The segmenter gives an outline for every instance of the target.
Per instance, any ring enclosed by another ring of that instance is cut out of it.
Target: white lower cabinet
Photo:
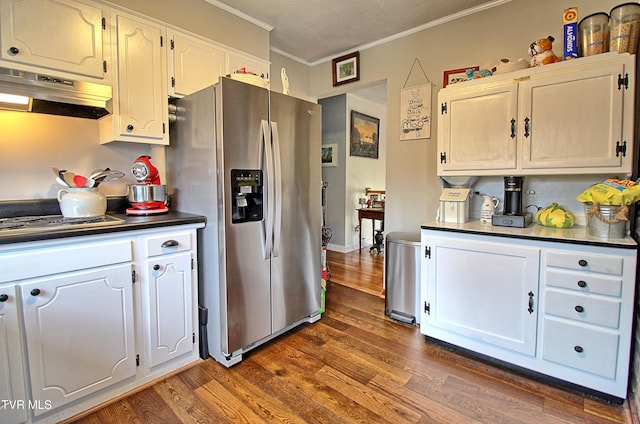
[[[538,286],[539,249],[513,246],[503,243],[474,240],[459,240],[455,238],[429,235],[429,250],[426,256],[427,281],[434,283],[426,285],[426,295],[424,308],[427,328],[440,332],[450,332],[463,336],[472,343],[480,342],[529,355],[535,355],[537,318],[537,308],[532,307],[537,302]]]
[[[620,337],[619,332],[587,326],[571,324],[548,315],[544,320],[542,358],[572,368],[611,379],[615,379],[616,375],[618,352]]]
[[[616,245],[579,243],[443,231],[422,228],[421,303],[422,307],[421,332],[427,336],[573,384],[621,399],[626,398],[629,372],[636,268],[636,245]]]
[[[31,391],[31,397],[37,407],[31,408],[36,416],[58,408],[125,379],[134,377],[136,373],[133,309],[133,289],[131,281],[131,262],[99,268],[40,278],[20,285],[23,311]],[[131,249],[130,245],[124,245],[125,248]]]
[[[69,418],[198,360],[197,309],[196,224],[157,229],[0,246],[0,394],[4,403],[0,406],[0,423],[52,423]]]
[[[0,397],[1,401],[0,408],[0,421],[6,424],[14,424],[23,422],[27,420],[27,410],[25,406],[26,399],[24,365],[22,354],[21,333],[19,321],[19,305],[16,293],[16,286],[10,284],[0,288]]]
[[[192,234],[188,232],[147,237],[141,245],[146,246],[145,277],[143,284],[143,290],[147,298],[144,303],[148,310],[148,328],[149,364],[152,368],[185,354],[192,353],[196,347],[195,341],[193,297],[195,289],[193,283],[194,261],[191,254]]]

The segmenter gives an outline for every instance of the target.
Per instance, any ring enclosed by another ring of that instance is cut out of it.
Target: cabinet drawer
[[[599,297],[576,293],[570,293],[558,290],[548,289],[545,292],[545,298],[544,313],[551,314],[587,323],[610,327],[615,329],[619,327],[620,311],[621,301],[618,299]]]
[[[191,235],[188,231],[182,233],[169,233],[147,238],[145,243],[146,245],[147,257],[173,253],[192,250]]]
[[[547,266],[586,271],[610,274],[613,275],[622,275],[623,265],[623,259],[619,257],[587,253],[558,251],[548,250],[545,255]]]
[[[586,293],[592,293],[620,297],[622,292],[622,279],[598,275],[582,273],[568,272],[557,270],[548,270],[545,271],[545,285],[578,291]]]
[[[592,328],[581,325],[573,325],[549,318],[545,318],[542,340],[542,358],[557,363],[604,377],[614,379],[616,375],[618,352],[619,335],[615,332]]]
[[[0,283],[4,282],[31,278],[83,269],[96,268],[101,266],[132,261],[133,258],[131,240],[126,240],[95,243],[79,243],[67,245],[60,245],[39,249],[3,253],[0,257]]]

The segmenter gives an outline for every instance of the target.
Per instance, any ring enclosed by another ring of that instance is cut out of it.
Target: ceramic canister
[[[106,213],[107,204],[106,197],[95,188],[65,188],[58,191],[57,197],[62,215],[66,218],[88,217],[101,216]]]

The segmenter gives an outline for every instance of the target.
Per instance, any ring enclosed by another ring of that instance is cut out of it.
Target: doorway
[[[329,250],[345,253],[358,251],[361,233],[363,237],[362,252],[369,253],[369,247],[374,243],[372,221],[363,219],[362,229],[358,225],[358,211],[360,199],[365,197],[365,189],[385,190],[386,172],[387,85],[386,80],[342,94],[318,100],[323,108],[323,129],[322,140],[323,148],[335,149],[336,154],[331,163],[323,163],[322,174],[323,181],[326,185],[325,224],[331,229],[332,237],[327,246]],[[379,120],[379,134],[376,134],[377,142],[377,157],[352,155],[350,150],[351,116],[352,110]]]

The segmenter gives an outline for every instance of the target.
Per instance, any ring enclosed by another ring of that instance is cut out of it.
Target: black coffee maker
[[[504,177],[504,205],[503,210],[504,215],[522,215],[523,210],[522,205],[522,199],[523,177],[509,176]]]
[[[517,227],[523,228],[529,225],[532,219],[531,213],[523,211],[522,201],[523,197],[523,185],[524,177],[508,176],[504,178],[504,193],[503,210],[502,214],[497,214],[492,217],[492,225],[498,226]]]

